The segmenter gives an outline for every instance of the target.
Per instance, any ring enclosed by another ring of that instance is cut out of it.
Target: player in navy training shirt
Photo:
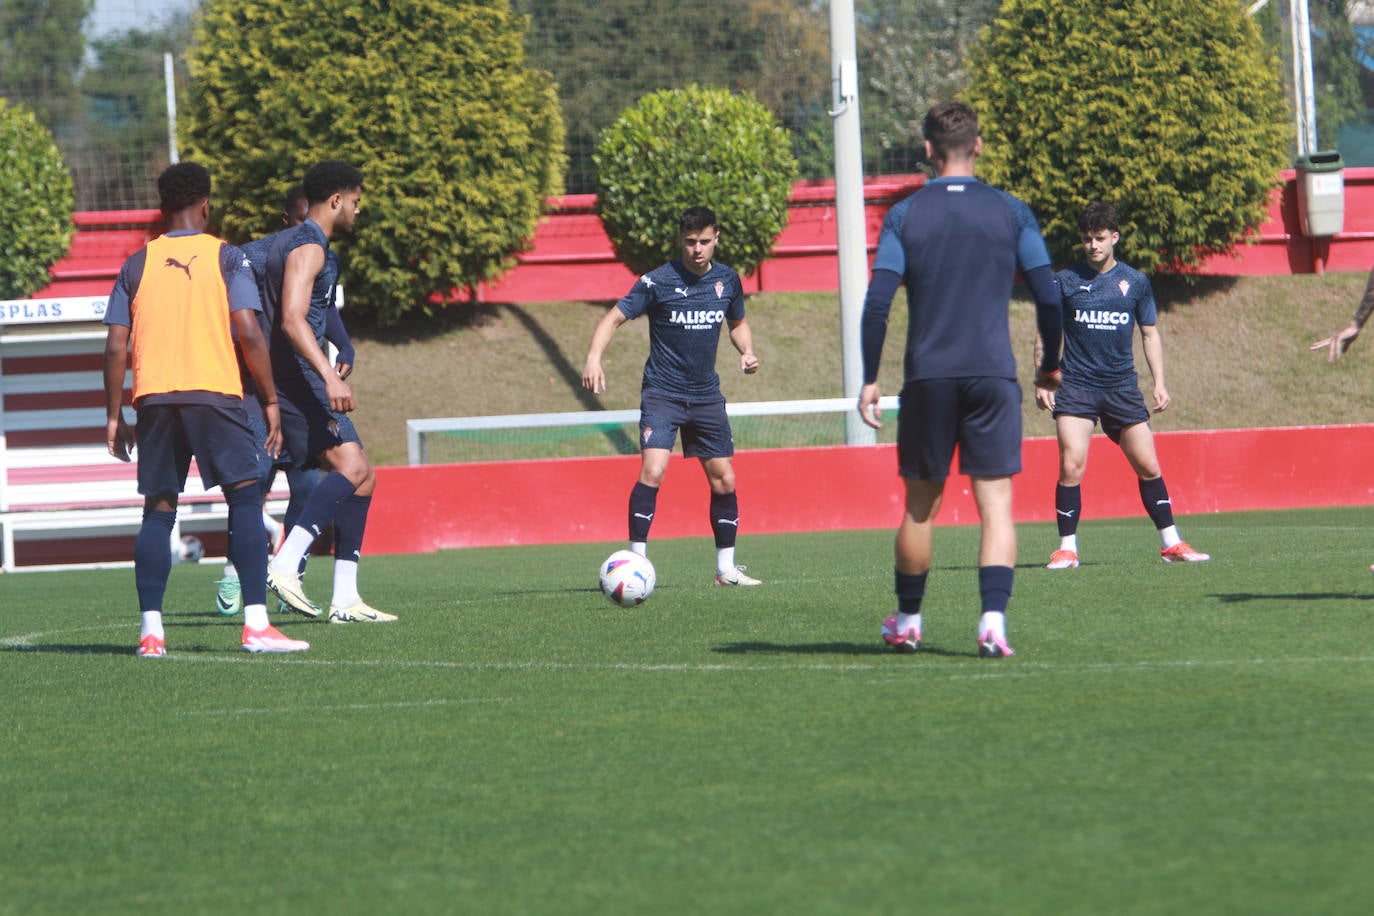
[[[1164,562],[1201,562],[1210,558],[1182,541],[1175,524],[1171,500],[1160,469],[1149,423],[1150,411],[1139,388],[1133,353],[1133,326],[1139,327],[1144,355],[1153,379],[1153,412],[1162,412],[1172,403],[1165,384],[1162,342],[1157,326],[1157,310],[1149,280],[1142,273],[1116,260],[1114,250],[1120,238],[1118,214],[1110,204],[1096,200],[1086,206],[1078,221],[1086,259],[1054,276],[1064,300],[1064,346],[1060,389],[1036,388],[1039,409],[1054,411],[1059,449],[1059,477],[1054,498],[1061,546],[1050,555],[1049,570],[1079,566],[1077,531],[1082,509],[1081,486],[1093,430],[1099,421],[1106,436],[1119,445],[1135,473],[1143,506],[1159,531]]]
[[[327,159],[311,167],[302,179],[309,203],[308,217],[302,224],[279,234],[269,254],[265,276],[266,306],[274,327],[270,346],[286,447],[300,468],[320,467],[325,471],[268,567],[268,585],[293,611],[314,619],[323,613],[301,589],[300,563],[316,538],[331,521],[335,530],[333,592],[328,614],[330,623],[393,621],[397,618],[366,605],[358,591],[358,563],[376,476],[348,414],[355,406],[352,390],[326,356],[323,345],[332,279],[329,273],[329,247],[332,236],[354,229],[364,177],[349,163]]]
[[[601,357],[621,323],[647,314],[649,322],[650,352],[643,371],[640,416],[641,471],[629,500],[629,537],[631,549],[644,555],[660,489],[679,429],[685,456],[699,458],[710,487],[710,517],[717,553],[715,582],[719,585],[758,586],[761,581],[747,575],[734,559],[739,517],[733,463],[733,439],[715,367],[721,326],[727,325],[731,342],[740,354],[740,370],[748,375],[757,372],[759,364],[745,312],[742,285],[736,270],[712,261],[720,232],[715,213],[704,207],[691,207],[678,220],[682,256],[642,276],[628,295],[607,311],[594,332],[584,368],[583,386],[596,394],[607,387]]]
[[[297,467],[289,452],[284,449],[275,457],[260,453],[259,473],[262,496],[266,500],[279,469],[287,471],[290,498],[283,522],[278,522],[264,510],[263,517],[270,539],[279,543],[301,514],[314,486],[323,473],[318,467],[307,470]],[[312,288],[312,297],[319,296],[326,315],[325,338],[338,349],[335,368],[341,378],[348,379],[357,356],[338,311],[336,297],[340,267],[337,253],[331,248],[326,252],[326,265],[319,282]],[[303,184],[295,184],[287,191],[283,204],[283,229],[244,244],[241,248],[250,264],[262,299],[266,300],[266,268],[272,248],[282,233],[302,224],[308,218],[309,204]],[[228,561],[222,579],[217,581],[216,609],[221,615],[232,616],[242,609],[241,586],[236,567]],[[265,434],[260,403],[262,398],[240,358],[240,368],[245,390],[244,402],[254,434],[261,442]],[[272,330],[270,318],[260,315],[264,337],[270,340]],[[287,610],[285,604],[279,604],[279,611]]]
[[[1049,346],[1037,374],[1037,384],[1057,385],[1061,305],[1045,245],[1032,211],[1023,202],[974,178],[974,161],[983,148],[975,112],[964,103],[943,103],[930,110],[923,123],[927,157],[936,164],[937,177],[889,211],[883,226],[862,317],[864,383],[857,405],[864,423],[880,428],[878,371],[891,303],[898,285],[907,286],[909,320],[898,426],[898,460],[905,487],[905,513],[896,535],[895,587],[899,611],[882,625],[883,641],[900,651],[917,652],[921,644],[921,606],[932,561],[933,527],[957,442],[961,473],[970,476],[982,530],[978,563],[982,613],[978,628],[978,652],[986,658],[1013,655],[1006,641],[1005,610],[1011,596],[1017,537],[1012,516],[1012,476],[1021,470],[1021,393],[1010,343],[1009,306],[1017,269],[1024,275],[1036,301],[1038,326]]]

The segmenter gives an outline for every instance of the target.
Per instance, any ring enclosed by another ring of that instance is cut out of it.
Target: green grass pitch
[[[1083,523],[1081,569],[1040,569],[1057,542],[1052,525],[1023,526],[1007,661],[976,658],[976,528],[939,528],[921,655],[899,656],[880,644],[878,625],[892,609],[890,531],[741,537],[740,558],[766,585],[752,590],[714,588],[710,536],[653,543],[659,589],[643,607],[617,610],[596,592],[596,564],[618,544],[492,549],[364,559],[364,595],[402,618],[396,625],[330,626],[289,617],[281,629],[313,643],[305,655],[252,657],[238,649],[240,624],[213,613],[215,565],[174,567],[167,603],[168,658],[135,659],[138,622],[131,570],[0,576],[0,913],[961,914],[1363,913],[1374,886],[1374,664],[1370,620],[1374,605],[1374,509],[1186,516],[1182,533],[1215,559],[1203,565],[1164,565],[1146,518]],[[328,563],[316,562],[306,588],[328,600]]]

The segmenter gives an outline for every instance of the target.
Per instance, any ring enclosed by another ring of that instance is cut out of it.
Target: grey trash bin
[[[1343,164],[1339,151],[1321,151],[1300,155],[1294,164],[1297,174],[1297,195],[1300,223],[1304,234],[1314,237],[1335,235],[1342,231],[1344,207]]]

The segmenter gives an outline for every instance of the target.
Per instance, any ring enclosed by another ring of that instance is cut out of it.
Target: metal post
[[[169,164],[175,164],[179,162],[179,157],[176,133],[176,104],[173,55],[169,52],[165,52],[163,57],[164,63],[164,75],[167,109],[168,140],[169,148]]]
[[[1314,84],[1311,47],[1311,33],[1308,0],[1291,0],[1290,4],[1292,40],[1294,51],[1295,106],[1297,115],[1298,153],[1302,155],[1317,150]]]
[[[1304,155],[1315,150],[1317,145],[1316,134],[1315,101],[1311,51],[1311,32],[1308,0],[1289,0],[1289,16],[1296,126],[1296,143],[1298,155]],[[1270,0],[1255,0],[1246,11],[1247,16],[1253,16],[1267,5]]]
[[[853,0],[832,0],[830,8],[831,54],[834,108],[828,112],[834,123],[836,223],[841,321],[843,392],[856,403],[862,385],[861,318],[868,277],[866,226],[864,204],[857,59]],[[863,424],[856,409],[846,414],[846,443],[852,445],[876,443],[875,431]]]

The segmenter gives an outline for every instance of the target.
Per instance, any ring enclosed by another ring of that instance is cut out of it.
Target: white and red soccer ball
[[[656,584],[656,574],[652,563],[644,556],[629,550],[617,550],[600,565],[599,576],[601,592],[613,603],[622,607],[633,607],[642,603],[650,597]]]

